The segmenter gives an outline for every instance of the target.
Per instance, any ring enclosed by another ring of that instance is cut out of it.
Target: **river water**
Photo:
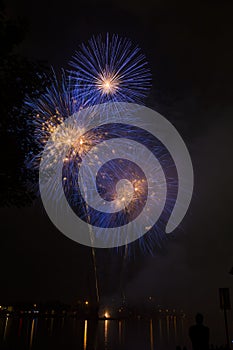
[[[165,350],[175,350],[177,345],[185,346],[189,349],[191,349],[188,337],[188,328],[193,320],[186,318],[180,318],[172,316],[168,316],[160,319],[128,320],[81,320],[71,317],[57,318],[53,317],[45,318],[32,318],[28,317],[20,318],[14,318],[10,317],[0,318],[0,341],[1,349],[18,350],[54,350],[80,350]]]

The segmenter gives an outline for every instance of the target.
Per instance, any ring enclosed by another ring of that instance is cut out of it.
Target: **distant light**
[[[105,312],[104,316],[105,318],[109,318],[110,316],[108,312]]]
[[[85,305],[88,305],[90,303],[87,301],[85,301]]]

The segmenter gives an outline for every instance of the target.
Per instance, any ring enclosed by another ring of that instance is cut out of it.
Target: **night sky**
[[[195,181],[193,198],[187,214],[179,227],[161,252],[155,247],[154,256],[139,254],[128,263],[125,291],[128,299],[136,303],[151,295],[155,296],[159,304],[183,308],[192,312],[201,311],[206,312],[218,310],[218,287],[230,287],[233,294],[233,276],[228,273],[233,265],[232,192],[233,169],[232,163],[233,139],[232,135],[233,117],[233,46],[232,12],[228,1],[207,1],[203,4],[195,1],[178,2],[174,1],[95,1],[26,1],[8,0],[7,5],[8,15],[25,17],[30,23],[28,33],[16,52],[32,59],[43,60],[57,69],[65,67],[80,44],[86,41],[94,34],[117,33],[121,36],[126,36],[139,45],[147,57],[153,76],[153,86],[146,105],[155,109],[173,123],[187,144],[193,162]],[[39,200],[33,206],[24,208],[1,208],[0,275],[0,301],[57,299],[68,302],[88,294],[90,263],[90,249],[73,242],[57,231],[47,216]],[[114,251],[103,250],[97,254],[102,296],[109,297],[119,294],[119,281],[116,277],[120,262]]]

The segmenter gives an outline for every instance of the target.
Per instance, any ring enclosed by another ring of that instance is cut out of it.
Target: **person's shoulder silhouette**
[[[189,336],[191,340],[193,350],[208,350],[209,348],[209,328],[203,325],[204,318],[202,314],[198,313],[196,316],[196,325],[191,326],[189,330]]]

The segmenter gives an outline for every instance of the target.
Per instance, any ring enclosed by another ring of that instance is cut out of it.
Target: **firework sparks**
[[[102,95],[106,95],[108,94],[113,95],[117,93],[117,91],[120,87],[120,81],[118,77],[110,73],[104,72],[104,73],[99,75],[99,76],[96,80],[96,87],[100,92]]]

